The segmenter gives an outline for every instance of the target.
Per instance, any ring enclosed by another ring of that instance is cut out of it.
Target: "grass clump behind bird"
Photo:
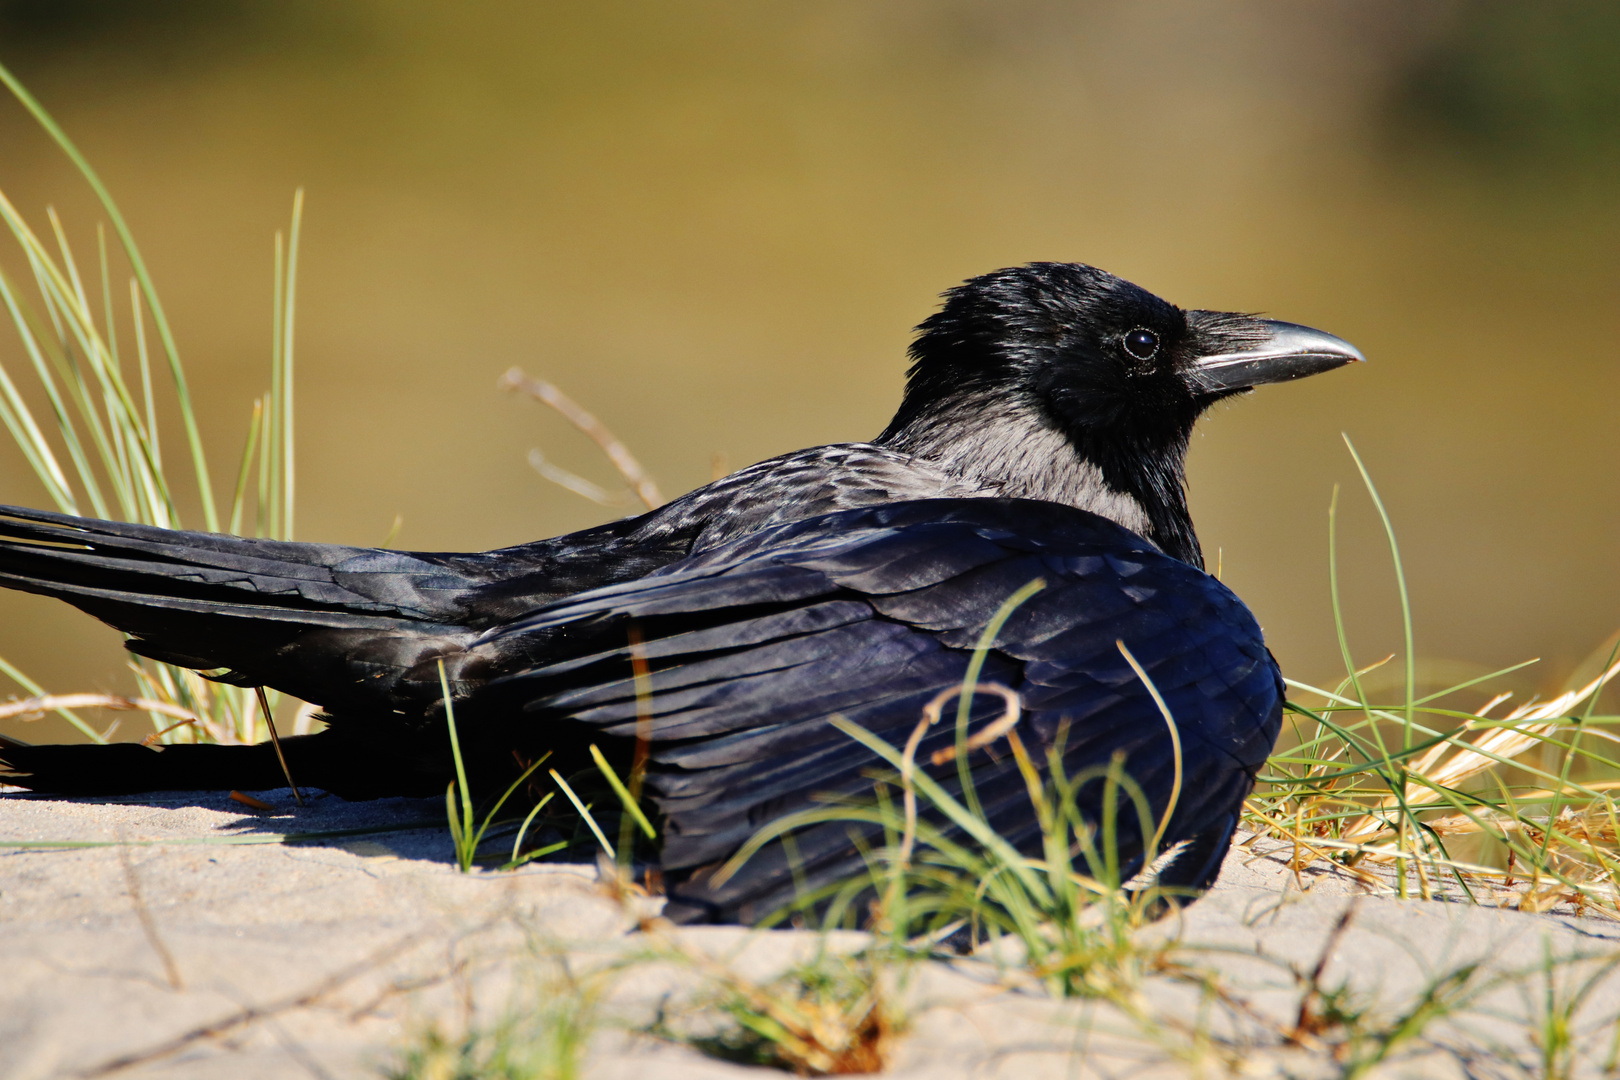
[[[1329,512],[1329,567],[1335,623],[1346,676],[1330,689],[1288,679],[1295,696],[1284,744],[1273,753],[1246,810],[1247,827],[1293,845],[1295,870],[1325,859],[1378,887],[1430,898],[1439,888],[1536,912],[1564,902],[1620,917],[1615,874],[1620,867],[1615,789],[1620,788],[1619,717],[1597,711],[1603,690],[1620,672],[1620,638],[1597,652],[1586,666],[1591,674],[1548,700],[1532,699],[1497,717],[1492,714],[1512,696],[1494,686],[1534,660],[1422,692],[1409,598],[1394,529],[1369,473],[1351,445],[1350,451],[1385,528],[1401,602],[1405,648],[1399,698],[1379,701],[1368,679],[1394,657],[1363,667],[1354,659],[1342,618],[1337,565],[1337,491]],[[1490,696],[1473,709],[1456,704],[1470,694]]]
[[[172,329],[133,235],[104,184],[64,131],[10,72],[0,66],[0,80],[73,163],[108,217],[128,278],[127,303],[114,285],[115,266],[104,229],[98,226],[95,271],[88,283],[55,209],[47,209],[48,241],[0,191],[0,217],[24,270],[19,276],[0,268],[0,299],[26,361],[14,369],[0,361],[0,421],[58,511],[179,528],[183,499],[172,452],[166,459],[162,430],[178,420],[198,514],[206,530],[289,540],[293,536],[295,503],[294,336],[303,190],[295,194],[289,231],[275,234],[273,314],[269,387],[253,403],[229,502],[219,503],[199,432],[199,419]],[[139,658],[129,664],[138,688],[133,695],[52,694],[2,658],[0,670],[29,696],[0,706],[0,719],[56,713],[93,741],[106,742],[119,722],[100,730],[80,714],[87,708],[145,712],[154,726],[147,742],[259,742],[271,731],[254,689],[210,682],[195,671]],[[294,725],[306,731],[313,714],[300,709]]]

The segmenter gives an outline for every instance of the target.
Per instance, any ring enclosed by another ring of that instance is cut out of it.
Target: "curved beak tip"
[[[1246,389],[1265,384],[1289,381],[1367,360],[1361,351],[1343,339],[1310,327],[1270,320],[1256,320],[1265,332],[1261,340],[1238,351],[1214,354],[1198,358],[1191,372],[1193,383],[1206,392],[1226,392]]]

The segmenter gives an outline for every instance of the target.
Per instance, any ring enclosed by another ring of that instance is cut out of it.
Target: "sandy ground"
[[[457,873],[437,801],[393,800],[354,804],[323,796],[298,809],[284,790],[260,794],[276,809],[255,813],[218,795],[151,796],[101,803],[0,794],[0,1080],[77,1076],[214,1078],[378,1077],[404,1041],[435,1023],[449,1033],[513,1010],[552,1024],[558,1009],[594,1016],[584,1074],[604,1078],[692,1078],[774,1073],[717,1060],[644,1030],[662,1015],[669,1027],[702,1031],[715,1020],[702,1006],[719,970],[761,981],[822,946],[816,934],[708,928],[650,937],[633,929],[655,900],[616,901],[590,866],[534,866],[512,873]],[[890,1057],[895,1075],[923,1077],[1168,1076],[1215,1075],[1342,1076],[1346,1059],[1378,1054],[1376,1035],[1354,1046],[1290,1045],[1277,1036],[1300,1015],[1301,976],[1322,963],[1322,986],[1348,986],[1347,1005],[1367,1012],[1367,1032],[1385,1031],[1424,1002],[1447,1005],[1446,1015],[1395,1047],[1370,1075],[1472,1077],[1543,1075],[1544,1021],[1572,1001],[1573,1075],[1601,1075],[1620,1005],[1620,924],[1567,913],[1534,915],[1449,900],[1419,901],[1376,895],[1323,867],[1299,877],[1262,851],[1234,851],[1217,892],[1144,933],[1178,941],[1175,966],[1147,975],[1135,1020],[1111,1006],[1057,1002],[985,957],[929,965],[889,991],[907,1018]],[[1332,930],[1351,903],[1356,909],[1340,937]]]

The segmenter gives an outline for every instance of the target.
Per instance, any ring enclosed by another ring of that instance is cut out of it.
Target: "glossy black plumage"
[[[296,779],[348,797],[441,792],[450,775],[437,666],[449,669],[464,741],[483,791],[547,749],[568,766],[594,741],[624,760],[637,735],[637,685],[629,662],[633,635],[650,663],[650,789],[666,824],[662,855],[677,915],[753,921],[790,899],[794,883],[780,851],[768,849],[722,887],[707,875],[760,826],[821,796],[869,792],[875,758],[827,722],[839,714],[900,745],[931,698],[962,679],[973,644],[1005,598],[1036,577],[1046,583],[1002,628],[981,678],[1016,689],[1027,711],[1019,729],[1033,750],[1063,736],[1064,767],[1074,774],[1120,753],[1158,813],[1168,804],[1173,769],[1167,723],[1116,645],[1128,646],[1169,704],[1182,740],[1184,781],[1165,841],[1184,845],[1161,879],[1196,891],[1212,881],[1244,796],[1278,729],[1282,684],[1252,615],[1203,570],[1181,484],[1191,425],[1211,402],[1253,383],[1279,381],[1360,358],[1346,344],[1312,330],[1224,313],[1187,312],[1091,267],[1038,264],[969,281],[920,330],[905,404],[877,443],[816,448],[758,464],[641,517],[520,547],[475,554],[410,553],[229,538],[0,507],[0,584],[61,597],[130,634],[131,650],[245,685],[269,685],[324,706],[330,730],[284,743]],[[278,786],[281,772],[266,748],[29,747],[0,740],[16,781],[44,791],[101,793],[178,788]],[[1034,817],[1010,759],[980,752],[973,763],[987,811],[1014,843],[1033,843]],[[798,837],[811,886],[859,869],[858,856],[841,826]],[[1127,859],[1141,853],[1142,839],[1128,823],[1119,838]],[[923,755],[955,738],[944,726],[924,737]],[[999,713],[999,699],[982,698],[977,714]]]
[[[633,582],[594,591],[498,634],[503,639],[583,623],[572,649],[551,647],[549,661],[495,681],[487,691],[511,696],[537,717],[567,717],[622,737],[634,736],[638,705],[623,629],[632,621],[643,629],[652,679],[653,787],[666,820],[665,867],[677,875],[721,861],[763,824],[820,796],[869,794],[873,761],[825,719],[839,714],[898,746],[905,743],[930,697],[963,678],[969,652],[1003,600],[1036,578],[1047,586],[1016,610],[998,636],[981,678],[1015,689],[1025,702],[1022,737],[1040,757],[1066,724],[1065,760],[1072,774],[1124,751],[1127,770],[1162,812],[1174,777],[1165,721],[1116,646],[1121,640],[1139,657],[1178,721],[1185,760],[1184,792],[1167,831],[1178,840],[1208,839],[1223,852],[1235,810],[1277,734],[1283,687],[1254,619],[1228,589],[1112,523],[1071,508],[1020,500],[951,500],[851,511],[769,530]],[[713,904],[712,916],[748,920],[791,900],[795,881],[774,853],[717,891],[695,881],[677,892],[688,904]],[[1009,755],[973,757],[977,788],[1004,835],[1025,846],[1036,839],[1024,785]],[[817,885],[858,870],[859,860],[839,824],[799,838],[803,880]],[[933,728],[921,743],[920,760],[955,741],[949,724]],[[1205,888],[1213,866],[1178,866],[1177,884]],[[1142,839],[1128,822],[1120,834],[1124,859],[1140,854]],[[1002,702],[992,695],[976,713],[999,714]],[[730,605],[740,596],[752,612],[742,619]],[[950,784],[955,767],[935,770]]]

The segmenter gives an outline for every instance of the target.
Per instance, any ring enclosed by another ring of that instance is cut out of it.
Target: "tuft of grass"
[[[714,1057],[743,1064],[772,1067],[802,1075],[842,1075],[880,1072],[887,1066],[894,1039],[906,1026],[883,956],[869,949],[849,954],[830,949],[824,939],[815,955],[764,984],[748,981],[726,966],[686,949],[677,954],[704,974],[710,988],[706,1003],[724,1019],[715,1033],[700,1036],[682,1035],[661,1027],[658,1031]]]
[[[66,133],[11,73],[0,65],[0,80],[78,169],[110,222],[128,278],[127,299],[113,285],[115,273],[105,230],[98,226],[94,274],[84,273],[60,217],[49,207],[45,237],[0,190],[0,219],[24,270],[19,276],[0,268],[0,303],[17,338],[23,360],[15,369],[0,359],[0,423],[41,484],[47,499],[61,512],[181,528],[176,461],[164,454],[163,429],[178,421],[204,529],[243,532],[251,515],[251,535],[288,539],[293,535],[295,482],[293,389],[297,267],[304,200],[302,188],[295,193],[288,234],[276,233],[269,388],[253,403],[228,513],[222,516],[199,432],[199,419],[172,329],[135,240],[111,194]],[[130,664],[138,692],[128,699],[149,714],[155,742],[258,743],[268,734],[269,716],[259,717],[254,689],[213,684],[194,671],[141,659]],[[105,743],[119,723],[97,730],[79,711],[106,704],[80,695],[53,695],[2,659],[0,670],[40,706],[66,720],[92,740]],[[300,710],[300,730],[309,721]]]
[[[600,1007],[605,985],[599,973],[581,976],[559,950],[540,951],[533,949],[533,962],[525,967],[519,988],[493,1021],[483,1024],[471,1018],[456,1032],[433,1020],[421,1025],[394,1054],[394,1060],[379,1071],[390,1080],[574,1080],[580,1075],[584,1053],[601,1020]]]
[[[639,736],[628,783],[621,779],[599,747],[592,743],[588,749],[601,778],[620,804],[618,845],[611,843],[592,811],[592,807],[556,769],[547,770],[550,778],[577,814],[573,831],[577,840],[580,825],[587,829],[608,861],[618,867],[614,875],[629,881],[638,830],[649,844],[656,844],[659,834],[641,805],[641,791],[646,759],[646,738]],[[437,662],[455,779],[446,787],[446,816],[460,870],[469,873],[479,857],[478,850],[505,804],[552,755],[549,751],[527,767],[493,804],[475,829],[474,803],[467,778],[454,705],[443,661]],[[526,863],[574,847],[573,840],[561,840],[524,853],[522,847],[528,830],[556,793],[550,792],[536,802],[518,828],[510,858],[500,869],[512,870]],[[638,681],[645,683],[644,664],[638,667]],[[644,684],[640,692],[645,701]]]
[[[1329,985],[1323,977],[1329,962],[1359,909],[1359,897],[1351,900],[1330,930],[1315,964],[1308,972],[1290,964],[1288,970],[1302,993],[1293,1025],[1280,1031],[1283,1042],[1325,1055],[1339,1067],[1342,1080],[1355,1080],[1419,1040],[1434,1023],[1469,1008],[1491,985],[1476,962],[1460,965],[1428,978],[1415,995],[1398,1010],[1381,1010],[1374,994],[1353,990],[1347,978]]]
[[[800,898],[801,909],[823,906],[830,925],[838,924],[859,894],[878,896],[872,926],[893,953],[906,956],[957,930],[967,935],[969,947],[989,946],[992,957],[1011,955],[1054,996],[1105,998],[1135,1017],[1146,1017],[1138,989],[1149,971],[1171,971],[1165,950],[1142,946],[1132,932],[1174,900],[1149,876],[1128,882],[1117,840],[1121,804],[1135,812],[1138,833],[1148,845],[1144,865],[1153,865],[1171,807],[1156,821],[1143,793],[1126,772],[1122,757],[1070,777],[1063,766],[1063,734],[1047,749],[1044,771],[1038,767],[1016,731],[1020,710],[1017,694],[1003,687],[979,687],[976,676],[1001,627],[1014,610],[1045,585],[1037,579],[1008,597],[983,631],[963,684],[932,702],[904,748],[896,748],[852,722],[835,718],[834,725],[890,766],[873,802],[819,807],[779,820],[758,832],[721,873],[733,872],[765,845],[808,825],[836,822],[879,829],[891,841],[868,855],[868,873],[825,894]],[[1030,806],[1041,831],[1041,852],[1027,856],[998,835],[977,799],[969,753],[1002,739],[1023,775]],[[924,731],[938,719],[941,704],[958,697],[956,747],[958,794],[916,767],[914,757]],[[971,736],[966,728],[973,696],[989,688],[1008,701],[1002,716]],[[1091,783],[1102,783],[1103,820],[1091,821],[1080,810],[1079,790]],[[1122,642],[1119,647],[1157,701],[1158,693]],[[899,809],[884,792],[895,786],[902,792]],[[918,812],[919,799],[933,811],[926,818]],[[1164,710],[1172,734],[1176,724]]]
[[[1609,1059],[1602,1068],[1604,1075],[1613,1075],[1616,1067],[1615,1052],[1620,1046],[1620,1017],[1610,1015],[1597,1024],[1583,1023],[1583,1013],[1595,994],[1620,966],[1620,952],[1607,956],[1555,956],[1549,939],[1544,935],[1541,964],[1520,982],[1525,1015],[1530,1023],[1530,1041],[1536,1053],[1535,1071],[1546,1080],[1570,1080],[1583,1062],[1585,1044],[1592,1042],[1590,1035],[1610,1031]],[[1574,967],[1586,961],[1586,971],[1577,974]]]
[[[446,788],[446,814],[459,868],[464,873],[471,873],[480,846],[502,808],[513,795],[552,754],[547,753],[528,766],[495,802],[475,829],[475,815],[455,718],[453,700],[448,684],[444,663],[441,658],[437,664],[454,769],[457,777]],[[548,845],[545,849],[520,855],[522,841],[529,825],[550,796],[537,802],[519,829],[507,868],[511,868],[561,849],[565,844]]]
[[[1412,613],[1393,525],[1364,462],[1345,439],[1384,528],[1401,601],[1405,651],[1401,698],[1385,702],[1371,693],[1367,677],[1384,664],[1358,665],[1344,629],[1337,567],[1337,490],[1329,507],[1329,571],[1333,613],[1346,673],[1332,689],[1288,679],[1289,687],[1304,699],[1291,701],[1284,745],[1273,754],[1247,807],[1246,823],[1254,832],[1292,842],[1298,868],[1315,859],[1330,859],[1378,888],[1389,878],[1397,894],[1429,897],[1446,887],[1479,900],[1510,889],[1509,902],[1524,910],[1544,910],[1562,902],[1618,913],[1615,872],[1620,868],[1620,812],[1613,794],[1620,786],[1619,717],[1597,713],[1601,692],[1620,672],[1620,640],[1596,654],[1594,676],[1547,700],[1524,702],[1500,716],[1491,715],[1512,695],[1491,689],[1531,661],[1419,693]],[[1473,708],[1461,702],[1489,692],[1489,699]]]

